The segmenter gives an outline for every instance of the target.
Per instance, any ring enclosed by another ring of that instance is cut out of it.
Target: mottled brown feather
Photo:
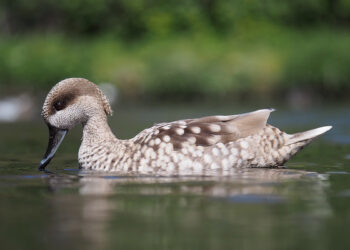
[[[174,149],[177,150],[181,149],[184,143],[207,147],[221,142],[225,144],[257,133],[265,127],[269,114],[274,110],[266,109],[240,115],[226,116],[211,116],[195,119],[190,119],[167,123],[156,124],[155,127],[158,131],[158,133],[153,135],[151,139],[160,138],[158,139],[164,140],[165,135],[170,137],[170,142],[174,145]],[[179,133],[178,131],[183,131],[183,133]],[[158,147],[155,144],[154,147]]]

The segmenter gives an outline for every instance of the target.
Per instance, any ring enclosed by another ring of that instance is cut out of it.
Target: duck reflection
[[[326,197],[325,190],[329,184],[327,175],[311,172],[286,169],[241,169],[231,176],[184,176],[162,177],[122,175],[91,172],[83,171],[76,174],[66,173],[52,175],[49,181],[50,187],[56,194],[52,200],[53,214],[52,229],[58,248],[67,247],[93,249],[110,248],[122,243],[126,232],[135,232],[139,226],[147,227],[147,220],[158,219],[153,223],[160,223],[179,211],[183,214],[176,223],[182,223],[197,227],[206,216],[225,217],[230,221],[242,220],[239,216],[245,215],[249,221],[249,215],[240,209],[247,206],[257,210],[256,215],[251,214],[259,225],[259,221],[268,220],[272,223],[277,223],[280,218],[271,210],[271,206],[279,206],[285,209],[289,207],[298,210],[299,215],[313,221],[308,225],[317,231],[319,219],[328,218],[332,213]],[[300,203],[304,205],[302,209],[298,208]],[[257,216],[263,212],[264,216]]]

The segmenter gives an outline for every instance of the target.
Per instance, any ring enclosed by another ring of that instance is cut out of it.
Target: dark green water
[[[77,128],[70,132],[49,167],[53,174],[38,172],[37,167],[47,145],[47,130],[42,121],[8,124],[0,124],[0,249],[7,249],[286,249],[350,249],[350,108],[335,108],[295,111],[281,110],[272,114],[270,123],[290,132],[326,125],[333,125],[334,129],[308,147],[296,157],[287,163],[287,169],[253,169],[243,170],[231,177],[191,177],[177,178],[127,177],[78,171],[76,160],[82,128]],[[126,138],[155,122],[220,113],[225,114],[248,110],[230,110],[217,107],[208,108],[168,107],[126,107],[116,111],[110,125],[119,137]]]

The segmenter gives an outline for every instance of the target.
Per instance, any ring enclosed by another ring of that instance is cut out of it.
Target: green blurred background
[[[254,101],[298,99],[309,98],[314,102],[346,100],[350,89],[350,0],[238,0],[234,1],[216,0],[64,0],[0,0],[0,89],[2,96],[15,91],[46,91],[58,81],[68,77],[85,77],[97,83],[108,82],[116,85],[123,99],[132,101],[141,99],[160,100],[179,100],[184,101],[198,99],[219,100]]]

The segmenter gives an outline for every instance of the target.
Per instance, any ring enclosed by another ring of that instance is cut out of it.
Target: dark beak
[[[55,127],[49,125],[49,141],[47,149],[45,154],[39,165],[39,170],[44,170],[54,156],[56,152],[64,138],[68,130],[59,129]]]

